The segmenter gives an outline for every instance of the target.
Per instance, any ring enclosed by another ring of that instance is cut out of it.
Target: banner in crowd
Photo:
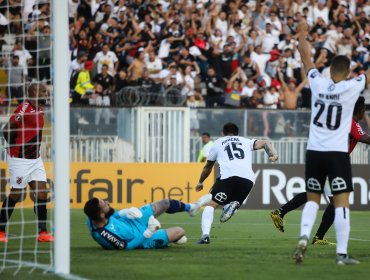
[[[210,178],[206,180],[203,192],[195,192],[195,186],[204,165],[195,163],[164,164],[158,163],[71,163],[70,195],[72,208],[82,208],[87,199],[95,196],[109,201],[111,206],[118,209],[133,206],[139,206],[165,198],[177,199],[186,203],[195,201],[209,190],[214,181],[214,174],[210,174]],[[243,206],[249,209],[271,209],[276,208],[285,203],[298,193],[305,191],[304,170],[304,165],[289,165],[268,164],[264,165],[255,165],[254,170],[256,174],[256,183],[249,197]],[[354,193],[350,195],[351,208],[355,210],[370,210],[370,173],[366,165],[353,165],[353,173]],[[0,197],[2,201],[9,190],[8,171],[6,163],[0,162]],[[45,163],[45,168],[47,172],[51,171],[51,163]],[[25,198],[28,205],[32,205],[29,194]],[[48,187],[54,187],[52,180],[48,178]],[[322,198],[322,205],[327,204],[326,198]]]

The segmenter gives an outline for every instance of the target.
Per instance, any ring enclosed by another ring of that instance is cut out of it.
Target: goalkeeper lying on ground
[[[171,214],[184,211],[188,212],[190,216],[195,216],[201,207],[209,202],[212,198],[209,193],[200,198],[197,202],[190,204],[185,204],[180,201],[166,199],[145,205],[139,209],[134,207],[117,211],[110,207],[108,202],[97,198],[92,198],[85,203],[84,212],[88,216],[87,222],[91,235],[96,242],[106,249],[130,250],[133,249],[147,249],[167,247],[169,243],[174,242],[178,244],[182,244],[186,242],[185,230],[180,227],[175,227],[159,230],[161,224],[155,218],[165,212]]]

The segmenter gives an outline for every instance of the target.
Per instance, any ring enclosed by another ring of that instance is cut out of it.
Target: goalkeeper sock
[[[9,195],[3,202],[2,208],[0,214],[0,231],[5,231],[6,226],[7,222],[10,218],[12,214],[17,201],[13,200]]]
[[[39,232],[44,231],[46,231],[47,210],[46,206],[47,200],[37,199],[35,203],[34,210],[35,214],[37,215],[38,221]]]
[[[296,209],[301,206],[305,203],[307,202],[307,196],[306,192],[304,192],[299,194],[298,194],[295,196],[293,198],[280,208],[279,209],[282,217],[283,217],[289,212]]]
[[[183,202],[176,200],[171,200],[170,198],[169,203],[169,208],[165,212],[171,214],[179,212],[188,211],[190,210],[190,205],[188,204],[184,204]]]
[[[335,216],[335,209],[333,205],[331,204],[329,204],[325,210],[324,214],[323,215],[322,220],[318,229],[316,235],[319,239],[323,239],[325,235],[334,222]]]

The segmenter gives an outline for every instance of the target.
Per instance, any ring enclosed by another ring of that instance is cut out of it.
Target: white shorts
[[[37,181],[46,182],[46,174],[44,166],[40,156],[38,159],[27,159],[11,157],[8,154],[7,158],[9,169],[10,180],[10,184],[12,188],[21,189],[25,188],[29,182],[33,181]]]

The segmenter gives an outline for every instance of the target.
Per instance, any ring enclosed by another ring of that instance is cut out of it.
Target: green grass
[[[71,270],[73,274],[90,279],[185,279],[189,280],[204,279],[303,279],[369,279],[370,265],[370,234],[369,221],[370,214],[366,212],[351,212],[351,239],[349,244],[350,252],[363,263],[359,265],[342,267],[335,265],[335,246],[310,246],[306,254],[306,258],[303,264],[296,265],[290,257],[298,236],[301,211],[296,211],[288,214],[287,219],[286,233],[279,233],[272,224],[269,215],[269,211],[261,210],[246,210],[240,211],[229,221],[225,224],[219,224],[218,219],[220,212],[216,212],[214,226],[211,233],[211,245],[198,245],[194,243],[200,236],[200,215],[195,218],[189,218],[186,214],[164,215],[159,218],[163,227],[180,226],[187,231],[188,243],[182,246],[172,246],[166,249],[153,250],[113,251],[102,250],[89,236],[82,211],[78,210],[72,210]],[[29,268],[23,269],[14,277],[13,270],[6,270],[0,275],[0,279],[56,279],[53,274],[44,274],[38,270],[29,275]],[[15,251],[19,246],[19,242],[11,241],[8,248]],[[32,250],[35,243],[29,240],[25,242],[25,248]],[[328,239],[335,240],[333,228],[327,234]],[[33,213],[29,210],[25,215],[32,217]],[[32,255],[25,255],[26,259],[32,260]],[[48,245],[40,244],[43,249],[48,249]],[[18,229],[13,227],[12,233],[16,233]],[[3,253],[3,245],[0,245],[0,253]],[[34,225],[26,232],[34,230]],[[17,219],[18,212],[12,220]],[[321,211],[317,219],[321,219]],[[40,260],[48,258],[40,256]],[[318,228],[316,224],[314,231]]]

